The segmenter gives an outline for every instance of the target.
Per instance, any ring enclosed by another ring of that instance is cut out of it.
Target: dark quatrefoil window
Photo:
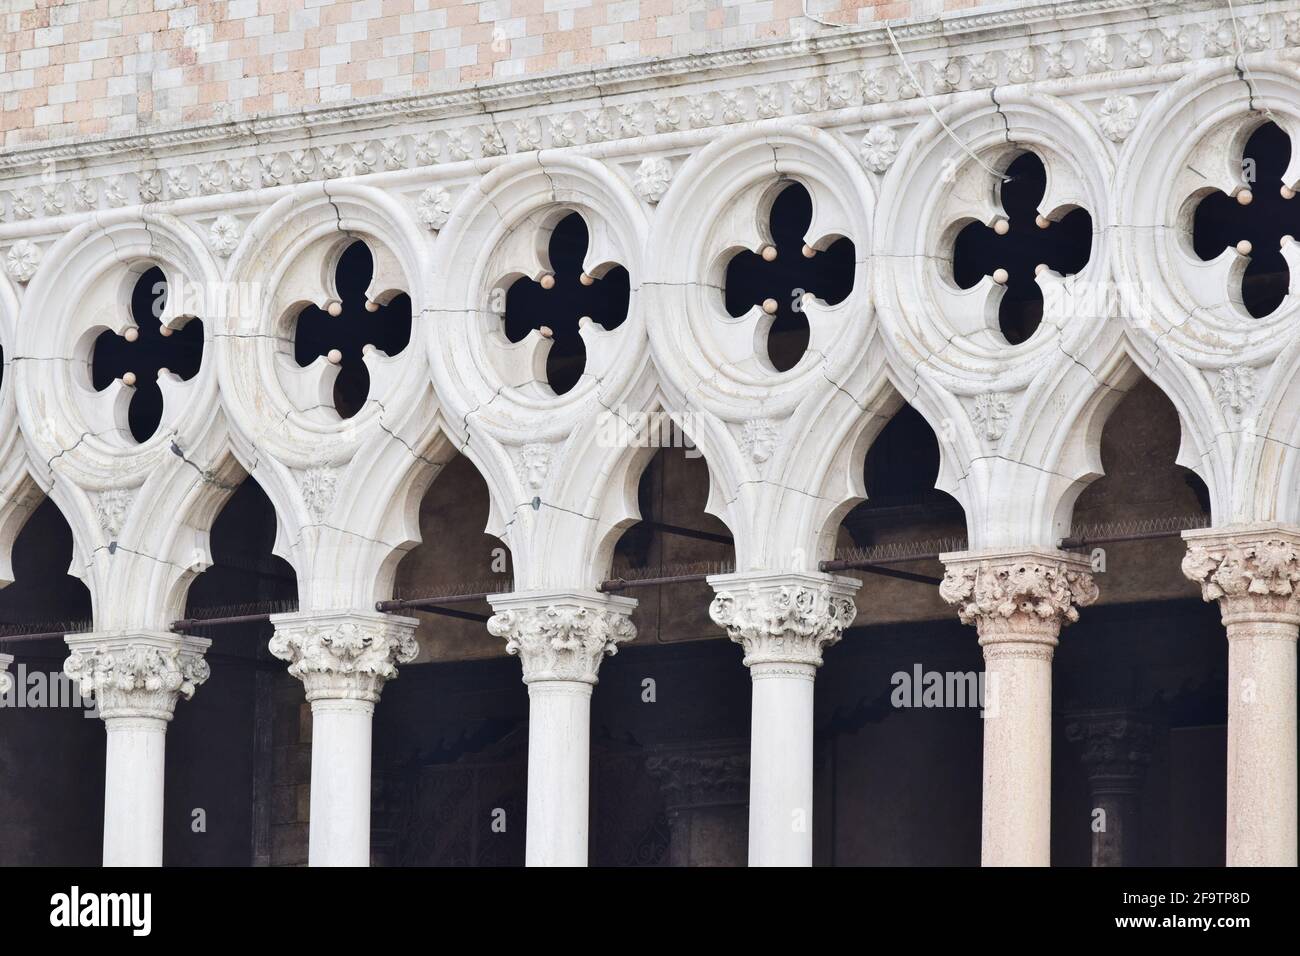
[[[769,219],[770,243],[757,252],[743,250],[728,262],[725,278],[725,305],[729,314],[738,318],[757,306],[772,318],[767,337],[767,358],[780,373],[795,367],[808,347],[810,330],[803,308],[803,297],[809,293],[833,306],[844,300],[853,289],[855,245],[845,237],[838,238],[822,252],[805,243],[805,236],[812,220],[812,200],[806,188],[795,182],[784,187],[773,201]]]
[[[1065,277],[1080,272],[1089,261],[1092,242],[1092,220],[1088,211],[1075,207],[1056,222],[1039,215],[1038,207],[1046,192],[1046,173],[1041,160],[1034,153],[1024,152],[1008,165],[1000,191],[1000,201],[1005,218],[990,227],[978,221],[967,224],[956,236],[953,253],[953,273],[956,284],[963,289],[971,288],[988,275],[1005,286],[998,314],[1000,330],[1011,345],[1027,340],[1042,322],[1043,298],[1035,277],[1040,264]]]
[[[1195,253],[1204,261],[1214,260],[1231,246],[1248,258],[1241,280],[1241,303],[1252,317],[1261,318],[1273,313],[1286,298],[1290,279],[1288,266],[1280,250],[1284,236],[1300,236],[1300,201],[1295,200],[1295,191],[1281,180],[1291,156],[1291,144],[1288,135],[1274,123],[1268,121],[1251,135],[1243,149],[1242,176],[1246,186],[1231,196],[1219,190],[1209,193],[1197,203],[1193,221],[1192,242]]]
[[[158,381],[168,374],[187,381],[199,371],[203,353],[203,328],[200,320],[192,318],[179,329],[163,328],[161,319],[167,306],[168,284],[161,269],[154,267],[144,272],[134,286],[131,299],[131,309],[135,326],[122,335],[107,329],[96,338],[92,354],[92,384],[100,392],[119,379],[132,390],[128,413],[128,428],[137,442],[144,442],[158,429],[163,411],[163,395]]]
[[[372,254],[364,242],[356,241],[346,248],[340,257],[336,269],[336,284],[339,302],[326,311],[311,305],[299,313],[295,335],[295,359],[300,366],[306,367],[322,357],[340,368],[333,387],[334,407],[341,418],[350,418],[361,410],[369,393],[370,373],[362,357],[373,348],[389,356],[400,354],[409,343],[411,331],[411,306],[408,294],[399,293],[385,304],[368,301],[366,295],[374,270]]]
[[[548,257],[551,270],[538,281],[525,276],[513,282],[506,293],[504,319],[505,333],[510,342],[519,342],[535,329],[552,340],[546,363],[547,384],[557,395],[567,393],[577,384],[586,366],[586,348],[579,331],[583,319],[589,319],[610,331],[620,326],[626,318],[629,304],[630,286],[628,272],[621,266],[608,264],[596,270],[598,275],[585,274],[583,264],[589,241],[588,229],[580,215],[571,212],[553,228],[548,245]]]

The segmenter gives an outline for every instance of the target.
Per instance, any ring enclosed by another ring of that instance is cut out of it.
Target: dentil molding
[[[1131,72],[1138,86],[1139,72],[1237,53],[1256,53],[1300,46],[1300,14],[1279,2],[1236,4],[1237,26],[1217,2],[1141,3],[1131,0],[1078,0],[1072,3],[1037,3],[902,23],[892,30],[909,64],[900,64],[889,36],[881,27],[849,28],[794,40],[622,64],[415,96],[389,97],[227,122],[167,128],[134,134],[24,145],[0,153],[0,181],[13,183],[2,210],[8,223],[131,206],[468,162],[482,162],[544,149],[595,145],[734,125],[785,116],[895,104],[925,116],[924,97],[1052,81],[1113,84],[1116,72]],[[1097,102],[1097,121],[1111,140],[1121,142],[1136,122],[1141,103],[1124,93]],[[879,173],[893,161],[892,128],[880,125],[869,132],[863,161]],[[638,192],[653,204],[671,172],[656,158],[638,173]],[[446,200],[434,191],[422,205],[420,216],[434,230],[447,214]],[[231,247],[239,224],[226,219],[212,237],[215,252]]]

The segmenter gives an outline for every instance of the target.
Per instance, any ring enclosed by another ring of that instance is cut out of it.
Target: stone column
[[[209,640],[163,632],[111,633],[94,632],[64,638],[71,652],[63,667],[67,675],[78,682],[82,694],[93,698],[106,731],[106,757],[103,862],[105,866],[161,866],[163,861],[165,734],[179,697],[189,699],[210,674],[203,656],[210,644]]]
[[[1067,739],[1079,745],[1081,758],[1088,775],[1091,805],[1091,866],[1096,867],[1135,866],[1138,837],[1138,798],[1146,767],[1150,761],[1151,726],[1125,710],[1093,710],[1069,715],[1065,730]]]
[[[1300,607],[1300,528],[1270,524],[1256,524],[1183,532],[1189,548],[1181,567],[1188,578],[1200,584],[1205,601],[1218,601],[1228,640],[1227,866],[1297,866],[1297,773],[1296,652]]]
[[[271,654],[290,663],[289,673],[302,681],[312,712],[312,748],[308,866],[368,866],[370,861],[370,825],[372,728],[374,709],[385,682],[397,677],[397,665],[414,660],[418,650],[414,635],[418,620],[368,611],[340,610],[296,612],[272,617],[276,631],[269,644]]]
[[[647,758],[646,769],[659,783],[664,796],[670,831],[669,859],[671,866],[744,866],[746,861],[746,816],[749,781],[749,756],[742,741],[724,741],[695,747],[661,748]]]
[[[489,597],[495,613],[488,623],[488,632],[507,641],[507,652],[520,656],[529,696],[529,734],[526,835],[526,866],[587,866],[588,858],[590,752],[590,702],[601,660],[636,635],[629,617],[637,601],[595,592],[562,591],[501,594]]]
[[[749,838],[748,862],[752,866],[812,866],[814,678],[825,647],[836,643],[857,616],[851,597],[860,585],[857,579],[795,572],[750,572],[709,577],[716,594],[709,615],[745,652],[744,663],[750,670],[752,685]]]
[[[1050,862],[1051,742],[1051,665],[1061,626],[1078,620],[1077,607],[1092,603],[1099,594],[1085,557],[1053,550],[948,553],[940,557],[948,569],[939,591],[946,602],[956,605],[962,622],[976,626],[985,661],[985,684],[981,858],[983,866],[1047,866]]]

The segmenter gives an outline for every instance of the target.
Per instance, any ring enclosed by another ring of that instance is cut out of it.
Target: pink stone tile
[[[367,34],[368,38],[380,38],[398,35],[400,31],[400,18],[395,15],[370,20]]]
[[[448,8],[447,19],[448,26],[465,26],[471,24],[475,24],[479,22],[478,4],[463,4]]]

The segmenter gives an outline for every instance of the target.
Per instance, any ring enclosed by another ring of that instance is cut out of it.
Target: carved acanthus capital
[[[1225,625],[1246,621],[1270,621],[1289,624],[1300,623],[1300,536],[1300,529],[1272,524],[1183,532],[1189,548],[1181,564],[1184,575],[1201,586],[1204,601],[1219,601]]]
[[[633,640],[637,633],[629,617],[636,604],[635,600],[594,593],[568,592],[520,592],[489,597],[495,613],[486,624],[490,633],[507,641],[506,652],[520,657],[525,684],[540,681],[574,681],[595,685],[601,660],[616,653],[618,645]]]
[[[948,569],[940,586],[941,598],[957,607],[961,622],[978,626],[980,644],[990,653],[990,646],[999,644],[1040,645],[1037,655],[1050,659],[1061,627],[1078,620],[1078,608],[1093,603],[1100,594],[1085,557],[1060,551],[1037,550],[1012,552],[954,553],[940,556]],[[992,653],[1026,653],[1004,649]]]
[[[413,661],[419,650],[415,639],[416,619],[362,611],[311,611],[272,616],[276,631],[269,644],[271,654],[289,663],[289,673],[303,682],[307,700],[356,700],[375,703],[385,682],[398,676],[397,665]]]
[[[138,717],[171,720],[178,698],[190,699],[211,674],[203,656],[211,642],[205,639],[162,632],[120,634],[96,633],[69,635],[65,640],[71,652],[64,664],[64,672],[79,684],[81,693],[94,699],[101,718]]]
[[[1081,760],[1096,792],[1107,790],[1128,793],[1135,789],[1151,759],[1152,728],[1150,723],[1125,710],[1099,710],[1068,714],[1065,730],[1067,739],[1079,746]]]
[[[747,741],[734,741],[727,744],[679,749],[665,749],[651,754],[646,761],[647,773],[659,782],[668,812],[673,813],[696,808],[745,804],[748,799],[749,777],[749,754]]]
[[[854,579],[827,575],[785,572],[731,574],[710,577],[709,582],[717,594],[708,609],[712,620],[727,631],[729,638],[744,647],[744,665],[767,664],[821,665],[823,648],[837,643],[856,617],[857,610],[852,597],[861,583]]]

